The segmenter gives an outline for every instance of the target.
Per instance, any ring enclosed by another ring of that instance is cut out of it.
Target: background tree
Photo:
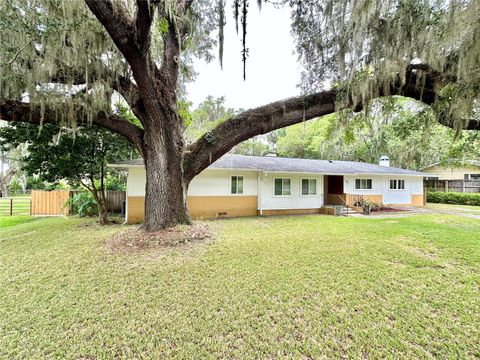
[[[267,155],[270,151],[270,147],[266,141],[263,137],[255,137],[245,141],[237,145],[233,148],[232,152],[236,154],[247,155],[262,156]]]
[[[9,158],[8,152],[6,150],[0,149],[0,197],[7,197],[9,193],[8,190],[8,186],[12,179],[15,174],[17,173],[18,169],[17,167]]]
[[[22,192],[25,193],[26,184],[27,180],[25,175],[21,168],[21,157],[27,153],[25,144],[20,144],[20,145],[6,149],[0,146],[0,197],[4,197],[9,196],[9,190],[11,182],[15,180]],[[7,123],[0,122],[0,131]]]
[[[0,20],[2,36],[0,115],[3,120],[42,123],[66,120],[76,124],[94,124],[122,135],[142,153],[146,168],[145,229],[154,230],[190,221],[185,201],[188,186],[193,177],[236,145],[252,137],[303,121],[346,109],[360,110],[373,98],[401,94],[433,106],[440,123],[457,128],[480,129],[476,102],[479,92],[479,6],[477,0],[443,3],[418,0],[385,2],[380,0],[360,1],[290,1],[293,11],[293,23],[300,55],[306,69],[305,82],[323,84],[327,80],[336,86],[245,111],[226,120],[187,147],[184,136],[185,120],[179,111],[178,84],[188,62],[184,54],[207,56],[213,44],[211,35],[217,25],[221,61],[223,48],[224,0],[214,4],[206,0],[138,1],[104,0],[67,1],[43,0],[32,2],[14,0],[1,3]],[[244,64],[248,53],[246,37],[249,0],[233,0],[235,20],[240,20]],[[142,125],[136,126],[110,110],[114,92],[122,96]],[[30,103],[21,102],[26,93]]]
[[[209,134],[216,126],[225,121],[242,112],[241,110],[237,110],[226,106],[226,100],[224,96],[215,98],[212,96],[207,96],[207,98],[199,104],[197,108],[192,111],[188,116],[189,121],[186,123],[185,138],[187,142],[192,143],[200,138]],[[269,151],[269,146],[263,137],[254,137],[235,146],[231,151],[234,153],[246,155],[266,155]]]
[[[448,165],[462,165],[479,158],[480,140],[477,131],[462,131],[459,135],[453,130],[438,124],[434,118],[431,109],[417,102],[403,98],[395,97],[374,102],[367,113],[328,115],[318,119],[286,128],[277,137],[276,142],[272,145],[280,156],[369,162],[375,164],[382,155],[388,155],[393,166],[414,169],[418,169],[436,162]]]
[[[186,125],[185,134],[186,141],[192,143],[212,130],[219,124],[240,112],[240,111],[227,107],[225,103],[226,100],[224,96],[215,98],[212,96],[207,96],[205,100],[200,103],[190,114],[189,121]]]
[[[106,176],[112,171],[106,167],[107,163],[131,158],[134,151],[130,144],[123,138],[113,133],[95,126],[89,126],[78,128],[74,133],[71,129],[51,124],[45,124],[40,133],[37,126],[26,123],[20,123],[0,128],[0,147],[6,149],[24,144],[28,144],[28,153],[21,160],[23,170],[30,176],[38,175],[44,180],[55,184],[61,180],[67,180],[71,186],[81,186],[89,191],[97,203],[100,223],[104,225],[107,221]]]

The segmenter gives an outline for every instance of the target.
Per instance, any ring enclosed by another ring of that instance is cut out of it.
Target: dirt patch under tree
[[[105,241],[106,247],[113,252],[129,253],[147,249],[151,249],[157,247],[173,247],[208,241],[212,238],[212,231],[208,225],[199,223],[195,223],[192,225],[180,225],[175,227],[154,232],[146,232],[140,227],[126,230],[113,236]]]

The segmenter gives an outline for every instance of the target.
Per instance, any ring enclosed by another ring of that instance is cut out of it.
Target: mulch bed
[[[411,211],[410,209],[404,208],[382,208],[381,210],[375,211],[371,211],[370,215],[381,215],[387,213],[406,212]]]
[[[210,227],[205,224],[195,224],[191,225],[180,225],[175,227],[154,232],[146,232],[141,227],[130,229],[114,235],[105,241],[105,246],[113,252],[120,252],[127,253],[159,247],[173,247],[182,246],[195,243],[204,242],[212,238],[212,233]]]

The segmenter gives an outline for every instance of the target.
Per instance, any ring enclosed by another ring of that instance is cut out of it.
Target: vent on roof
[[[277,157],[277,154],[275,153],[268,153],[264,156],[267,157]]]

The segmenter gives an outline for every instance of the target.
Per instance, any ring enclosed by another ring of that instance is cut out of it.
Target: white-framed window
[[[243,194],[243,176],[231,176],[231,194]]]
[[[469,179],[472,180],[480,180],[480,174],[469,174]]]
[[[307,178],[303,178],[305,179],[301,179],[301,195],[303,196],[316,195],[317,193],[317,179]]]
[[[355,190],[372,190],[372,179],[355,179]]]
[[[274,181],[274,195],[277,196],[290,196],[291,194],[291,179],[289,178],[275,178]]]
[[[390,190],[404,190],[405,188],[405,180],[395,179],[390,179]]]

